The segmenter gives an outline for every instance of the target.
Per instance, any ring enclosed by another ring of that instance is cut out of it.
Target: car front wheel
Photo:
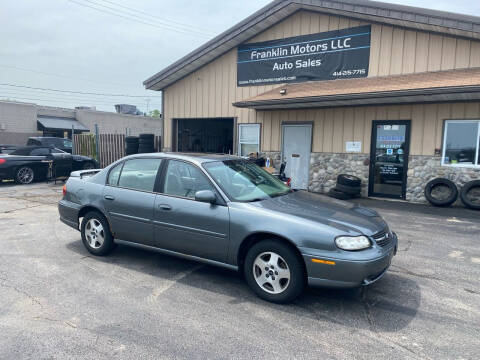
[[[83,219],[81,229],[82,241],[87,250],[94,255],[101,256],[106,255],[114,249],[113,237],[110,231],[108,223],[104,216],[97,212],[88,212]]]
[[[276,303],[287,303],[292,301],[296,298],[303,292],[305,285],[305,274],[303,261],[290,246],[275,240],[264,240],[251,247],[246,256],[244,267],[244,274],[247,282],[254,292],[261,298],[268,301]]]

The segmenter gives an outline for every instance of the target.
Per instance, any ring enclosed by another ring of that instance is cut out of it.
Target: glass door
[[[370,166],[369,189],[369,196],[376,196],[405,199],[410,139],[410,121],[374,121],[372,125],[372,136]]]

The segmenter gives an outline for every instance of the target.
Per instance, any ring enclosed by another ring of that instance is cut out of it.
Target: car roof
[[[196,153],[190,153],[168,152],[163,152],[161,153],[141,154],[131,155],[132,158],[144,157],[146,156],[150,157],[153,155],[156,157],[168,158],[173,159],[177,159],[189,161],[199,164],[209,162],[219,161],[234,160],[241,160],[245,158],[237,156],[225,154],[218,154]]]

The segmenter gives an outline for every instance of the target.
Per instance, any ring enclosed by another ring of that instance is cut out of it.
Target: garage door
[[[180,152],[220,153],[228,154],[233,152],[234,118],[197,118],[195,119],[175,119],[176,135],[176,150]]]

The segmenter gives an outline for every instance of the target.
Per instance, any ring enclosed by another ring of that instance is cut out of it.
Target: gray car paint
[[[82,174],[93,172],[74,172],[66,184],[68,192],[58,205],[62,222],[79,229],[79,213],[82,217],[86,209],[95,209],[103,213],[110,222],[117,242],[146,247],[175,255],[184,256],[235,269],[239,266],[239,249],[246,239],[257,234],[265,234],[284,239],[297,248],[305,262],[309,284],[343,287],[366,285],[379,279],[387,269],[398,245],[396,235],[389,232],[387,224],[375,211],[353,204],[337,200],[321,195],[300,191],[270,199],[250,203],[232,202],[202,167],[204,162],[239,159],[233,156],[179,154],[175,153],[133,155],[126,158],[155,157],[187,161],[199,167],[215,187],[219,199],[218,204],[199,203],[193,200],[152,193],[116,188],[115,201],[120,200],[122,204],[112,217],[111,201],[104,198],[107,189],[112,188],[105,185],[109,170],[123,159],[91,176],[82,179]],[[334,238],[341,235],[364,235],[370,237],[372,244],[370,248],[359,251],[345,251],[335,247]],[[386,229],[392,238],[388,246],[382,247],[377,245],[371,236]],[[313,263],[311,258],[328,259],[336,262],[335,266]],[[158,207],[164,204],[171,206],[174,212],[169,211],[167,216]],[[115,221],[115,217],[127,219],[119,228]],[[126,238],[117,237],[116,230]],[[175,209],[179,212],[176,218]]]

